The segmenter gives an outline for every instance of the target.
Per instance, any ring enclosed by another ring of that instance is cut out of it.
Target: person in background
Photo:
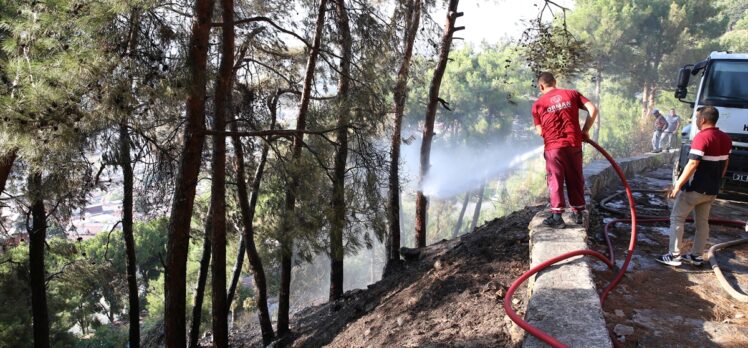
[[[683,261],[699,267],[704,261],[702,256],[709,233],[708,221],[711,207],[719,191],[722,180],[727,170],[732,144],[731,138],[716,127],[719,116],[718,110],[712,106],[705,106],[697,110],[697,117],[696,124],[699,130],[692,142],[688,157],[688,161],[676,183],[670,192],[669,197],[676,199],[671,213],[670,221],[669,252],[656,258],[658,262],[672,266],[680,266]],[[691,211],[695,211],[694,220],[696,228],[693,246],[688,254],[682,254],[683,235],[685,220]]]
[[[542,72],[537,79],[538,87],[542,95],[538,99],[532,106],[532,116],[537,133],[543,137],[545,149],[544,156],[546,161],[547,183],[550,194],[551,210],[551,216],[544,220],[543,224],[555,228],[562,228],[566,226],[562,218],[565,207],[564,190],[564,184],[566,184],[569,201],[573,212],[572,217],[576,224],[583,224],[583,212],[585,208],[584,187],[584,178],[582,170],[582,141],[589,138],[589,130],[593,125],[598,113],[596,106],[576,90],[570,90],[557,88],[554,76],[548,72]],[[586,110],[589,115],[584,122],[584,126],[580,128],[579,115],[579,109]]]
[[[690,132],[692,120],[689,117],[688,121],[682,129],[681,132],[681,141],[680,143],[682,144],[686,138],[687,139],[690,135]]]
[[[652,153],[657,153],[661,152],[660,144],[663,131],[667,128],[667,122],[663,115],[662,115],[658,109],[654,109],[651,114],[655,117],[654,126],[654,132],[652,140],[652,146],[653,148]]]
[[[670,150],[674,136],[677,140],[677,133],[680,127],[681,122],[679,117],[676,113],[674,108],[670,108],[670,115],[664,117],[667,124],[666,128],[663,131],[661,139],[659,148],[668,151]]]

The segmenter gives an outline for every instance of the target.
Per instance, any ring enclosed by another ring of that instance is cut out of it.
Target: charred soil
[[[451,240],[443,240],[420,250],[416,260],[405,261],[382,280],[364,289],[348,291],[340,301],[307,308],[294,315],[292,322],[292,335],[278,344],[282,346],[305,347],[383,347],[507,347],[518,346],[524,333],[506,316],[502,306],[503,297],[510,283],[528,269],[528,223],[541,208],[537,205],[492,221],[472,232]],[[261,343],[256,322],[234,329],[231,346],[240,347],[259,347]],[[523,314],[527,303],[526,284],[515,296],[515,309]]]

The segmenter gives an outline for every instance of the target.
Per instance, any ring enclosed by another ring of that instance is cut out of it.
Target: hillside
[[[366,289],[347,292],[341,301],[308,308],[296,314],[292,319],[292,336],[282,344],[296,347],[358,347],[381,346],[415,347],[465,346],[478,347],[514,346],[523,334],[505,315],[501,303],[506,289],[512,281],[528,268],[528,243],[527,226],[531,218],[541,207],[530,207],[505,217],[488,222],[473,232],[451,240],[444,240],[423,249],[417,260],[405,261],[400,269]],[[233,330],[232,347],[261,347],[258,327],[254,323]],[[526,305],[526,291],[522,288],[515,297],[516,309],[523,310]]]

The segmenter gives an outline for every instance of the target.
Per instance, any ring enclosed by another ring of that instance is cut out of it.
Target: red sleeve
[[[723,153],[727,153],[728,155],[732,153],[732,149],[733,145],[732,140],[730,137],[725,134],[725,148]]]
[[[539,125],[541,124],[540,120],[540,116],[538,111],[537,102],[533,104],[532,109],[532,114],[534,125]]]
[[[701,160],[705,153],[706,149],[706,143],[704,133],[699,132],[695,137],[691,145],[691,148],[688,155],[688,158],[694,160]]]
[[[587,111],[586,107],[584,105],[590,101],[587,98],[577,91],[575,91],[576,93],[576,98],[574,98],[578,101],[579,105],[578,108]]]

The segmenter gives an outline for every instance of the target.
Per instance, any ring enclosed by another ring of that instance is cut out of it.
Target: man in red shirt
[[[709,227],[708,222],[711,206],[719,192],[722,179],[726,173],[733,142],[730,137],[715,126],[719,117],[718,109],[712,106],[698,108],[696,124],[699,130],[692,142],[686,166],[669,194],[669,198],[676,198],[670,217],[670,229],[669,252],[657,258],[658,262],[672,266],[680,266],[683,261],[699,267],[704,261],[702,256],[709,233]],[[696,228],[694,242],[689,254],[681,255],[685,220],[691,211],[695,211],[694,220]]]
[[[544,139],[547,176],[547,183],[550,194],[551,208],[551,216],[543,221],[545,225],[555,228],[564,228],[565,224],[561,215],[565,209],[564,183],[567,187],[569,200],[573,213],[573,218],[576,224],[583,224],[582,212],[585,208],[584,189],[584,179],[582,169],[582,140],[589,137],[588,133],[596,118],[598,111],[595,105],[577,91],[557,88],[554,76],[548,72],[544,72],[539,75],[537,82],[542,96],[532,105],[532,113],[536,130]],[[584,121],[584,126],[580,129],[579,114],[579,109],[587,110],[589,116]]]

